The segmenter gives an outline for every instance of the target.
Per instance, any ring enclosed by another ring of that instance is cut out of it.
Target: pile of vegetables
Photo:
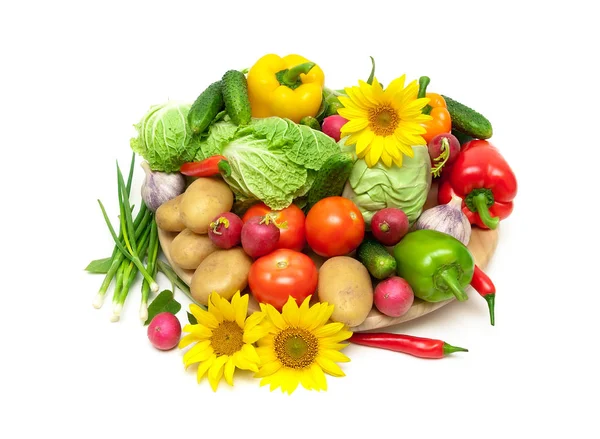
[[[165,351],[177,345],[182,328],[174,314],[181,308],[172,295],[177,286],[201,307],[207,307],[212,292],[229,301],[239,291],[280,311],[291,296],[300,305],[307,297],[334,305],[331,320],[356,329],[373,310],[394,319],[405,315],[417,300],[432,302],[469,299],[465,289],[471,285],[489,304],[491,325],[495,324],[493,283],[476,264],[468,247],[473,227],[492,230],[511,213],[517,190],[516,177],[498,149],[487,140],[492,136],[492,125],[483,115],[447,96],[427,92],[429,77],[421,77],[412,97],[427,103],[418,113],[426,121],[409,135],[422,135],[422,143],[402,149],[401,164],[389,166],[384,159],[374,164],[364,160],[364,144],[342,134],[351,126],[360,128],[362,122],[350,120],[357,112],[344,112],[345,104],[358,93],[351,88],[336,91],[325,87],[324,73],[317,64],[297,55],[266,55],[245,71],[229,70],[205,88],[192,103],[171,101],[151,107],[135,126],[138,135],[130,141],[134,154],[126,183],[117,165],[119,211],[118,228],[113,226],[102,203],[101,209],[116,247],[111,257],[91,262],[87,271],[106,274],[94,305],[100,307],[113,281],[114,321],[118,320],[126,297],[138,273],[142,277],[140,318],[148,327],[148,338],[154,347]],[[465,351],[438,340],[395,334],[356,333],[350,338],[351,342],[403,352],[426,358],[440,358],[452,352]],[[142,157],[145,176],[141,203],[137,211],[129,198],[136,154]],[[158,232],[173,238],[169,248],[161,249],[176,268],[192,275],[188,287],[160,255]],[[156,297],[148,309],[148,300],[159,288],[154,278],[160,269],[174,285]],[[423,210],[434,183],[438,188],[438,206]],[[375,63],[365,85],[386,93],[374,77]],[[382,123],[394,123],[393,114],[383,114]]]

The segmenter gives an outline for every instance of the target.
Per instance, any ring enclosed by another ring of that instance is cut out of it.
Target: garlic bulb
[[[452,199],[448,204],[436,206],[426,210],[422,213],[415,224],[415,229],[430,229],[439,231],[450,235],[462,242],[465,246],[469,243],[472,229],[468,219],[461,209],[462,200],[454,194]]]
[[[146,177],[141,189],[142,199],[148,208],[154,212],[165,202],[176,197],[184,192],[186,185],[186,181],[184,176],[178,172],[168,173],[156,171],[152,171],[148,163],[144,161],[141,165],[146,173]]]

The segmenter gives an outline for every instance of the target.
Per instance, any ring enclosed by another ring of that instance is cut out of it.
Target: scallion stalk
[[[153,220],[151,226],[149,249],[148,247],[147,269],[150,274],[155,277],[157,272],[157,264],[159,244],[157,224],[155,220]],[[140,319],[144,324],[148,317],[148,308],[147,303],[149,298],[150,288],[148,283],[144,278],[142,286],[142,295],[139,313]]]

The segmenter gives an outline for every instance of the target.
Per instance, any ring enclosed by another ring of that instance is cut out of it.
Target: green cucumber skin
[[[345,185],[354,165],[355,159],[352,153],[340,153],[330,156],[318,172],[314,182],[307,196],[307,211],[319,201],[324,198],[341,195]]]
[[[226,110],[228,115],[235,124],[241,126],[247,125],[251,120],[251,108],[248,94],[246,77],[242,72],[235,70],[229,70],[222,76],[222,92]]]
[[[493,131],[490,121],[481,114],[467,106],[444,95],[442,95],[447,104],[447,108],[450,114],[452,122],[452,128],[474,138],[481,139],[488,139],[492,137]]]
[[[357,256],[359,260],[368,270],[373,277],[380,280],[393,276],[396,272],[397,264],[395,259],[387,250],[384,245],[373,239],[365,239],[357,249]]]
[[[195,134],[201,134],[207,129],[218,113],[224,109],[224,102],[222,94],[222,81],[216,81],[207,87],[198,97],[192,105],[188,114],[188,123],[191,130]]]

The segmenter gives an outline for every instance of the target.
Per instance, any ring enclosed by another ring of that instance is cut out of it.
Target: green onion
[[[147,265],[146,267],[149,273],[153,276],[155,276],[157,272],[157,262],[159,245],[158,232],[156,221],[153,221],[151,225],[150,240],[148,251]],[[144,278],[142,286],[142,295],[139,313],[142,323],[146,323],[148,316],[148,305],[147,305],[149,297],[150,287],[148,283]]]
[[[111,321],[115,322],[120,319],[120,315],[131,286],[135,280],[139,269],[130,261],[125,268],[122,280],[122,285],[119,294],[114,296],[113,301],[113,316],[111,317]],[[137,244],[138,252],[138,256],[143,259],[148,248],[151,231],[151,227],[147,227],[144,233]]]
[[[197,305],[206,310],[208,308],[203,305],[198,303],[192,296],[188,285],[183,282],[171,267],[169,264],[159,259],[158,258],[157,265],[158,271],[162,272],[174,285],[187,295],[189,299]]]

